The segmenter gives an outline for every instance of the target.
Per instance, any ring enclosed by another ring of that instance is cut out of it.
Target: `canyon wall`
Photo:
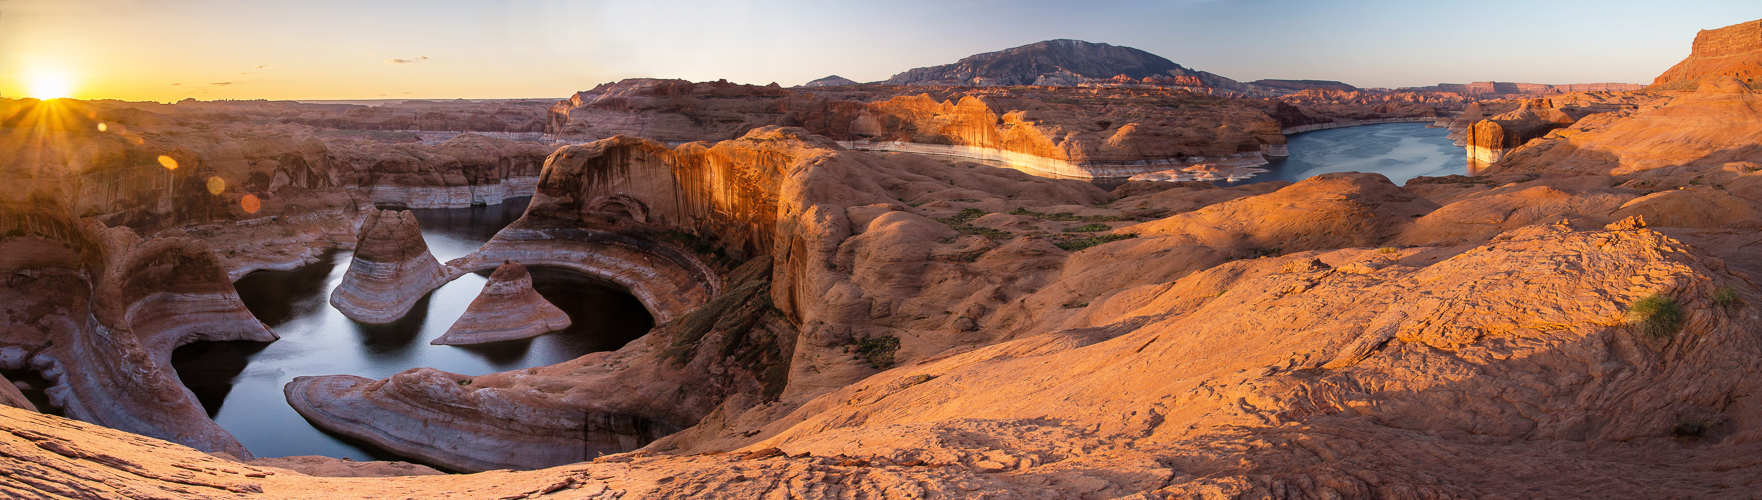
[[[1737,24],[1713,30],[1703,30],[1697,33],[1689,56],[1656,78],[1650,88],[1657,90],[1681,90],[1694,89],[1706,78],[1720,76],[1734,78],[1755,88],[1762,79],[1762,19]]]

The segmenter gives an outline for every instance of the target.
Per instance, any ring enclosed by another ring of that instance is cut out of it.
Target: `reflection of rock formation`
[[[331,305],[350,318],[366,323],[389,323],[403,317],[415,303],[432,290],[447,281],[449,276],[429,251],[412,212],[376,209],[369,212],[359,231],[359,241],[347,273],[330,298]]]
[[[524,265],[508,261],[493,272],[481,293],[468,307],[461,318],[453,324],[445,334],[430,343],[436,345],[467,345],[528,338],[569,327],[572,321],[565,312],[548,302],[533,288],[531,277]]]
[[[1700,31],[1693,42],[1691,55],[1655,79],[1651,88],[1656,90],[1695,89],[1705,78],[1717,76],[1731,77],[1755,87],[1762,82],[1762,19],[1737,24],[1713,30]]]
[[[1465,138],[1467,155],[1470,161],[1485,164],[1497,163],[1507,152],[1554,130],[1570,126],[1587,113],[1558,108],[1549,99],[1529,99],[1521,102],[1518,109],[1477,122],[1468,130]]]
[[[231,436],[207,419],[202,407],[179,383],[169,361],[175,347],[197,341],[249,340],[267,343],[277,337],[248,312],[231,285],[226,272],[205,244],[187,237],[143,240],[126,228],[105,229],[94,223],[63,218],[45,210],[8,208],[0,214],[0,273],[11,277],[0,291],[0,307],[13,312],[0,317],[0,370],[34,369],[53,384],[46,392],[50,403],[70,417],[123,430],[171,440],[209,451],[222,451],[246,458],[250,456]]]

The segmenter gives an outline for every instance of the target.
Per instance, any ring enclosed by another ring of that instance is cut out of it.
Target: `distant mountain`
[[[985,86],[1041,85],[1072,86],[1087,84],[1142,84],[1191,87],[1210,87],[1234,91],[1263,90],[1211,73],[1189,69],[1167,59],[1139,49],[1077,40],[1060,39],[1045,41],[999,51],[970,56],[952,64],[912,69],[895,75],[883,83],[904,85]]]
[[[818,87],[840,86],[847,85],[854,85],[859,83],[836,75],[832,75],[826,77],[811,81],[801,86],[805,88]]]

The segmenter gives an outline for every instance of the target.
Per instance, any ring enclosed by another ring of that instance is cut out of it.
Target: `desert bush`
[[[1123,234],[1111,234],[1099,235],[1057,242],[1056,246],[1067,251],[1076,251],[1102,244],[1111,242],[1124,240],[1138,237],[1137,233],[1127,233]]]
[[[899,348],[899,338],[891,336],[881,336],[864,338],[856,341],[856,354],[874,368],[884,370],[893,366],[895,355]]]
[[[1732,307],[1736,305],[1737,301],[1737,290],[1733,287],[1729,285],[1724,285],[1715,289],[1712,297],[1714,302],[1718,305],[1724,307]]]
[[[1090,232],[1107,231],[1113,228],[1107,224],[1095,223],[1074,227],[1061,230],[1068,233],[1079,232]]]
[[[1629,305],[1627,310],[1628,322],[1639,333],[1652,338],[1671,338],[1681,327],[1684,319],[1684,315],[1676,299],[1667,295],[1655,294],[1641,299]]]

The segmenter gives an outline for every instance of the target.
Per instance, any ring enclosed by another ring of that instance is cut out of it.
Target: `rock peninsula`
[[[430,342],[435,345],[466,345],[523,339],[567,328],[572,324],[569,315],[546,300],[533,287],[531,275],[524,265],[507,261],[492,273],[479,296],[471,302],[461,318],[451,326],[444,335]]]

